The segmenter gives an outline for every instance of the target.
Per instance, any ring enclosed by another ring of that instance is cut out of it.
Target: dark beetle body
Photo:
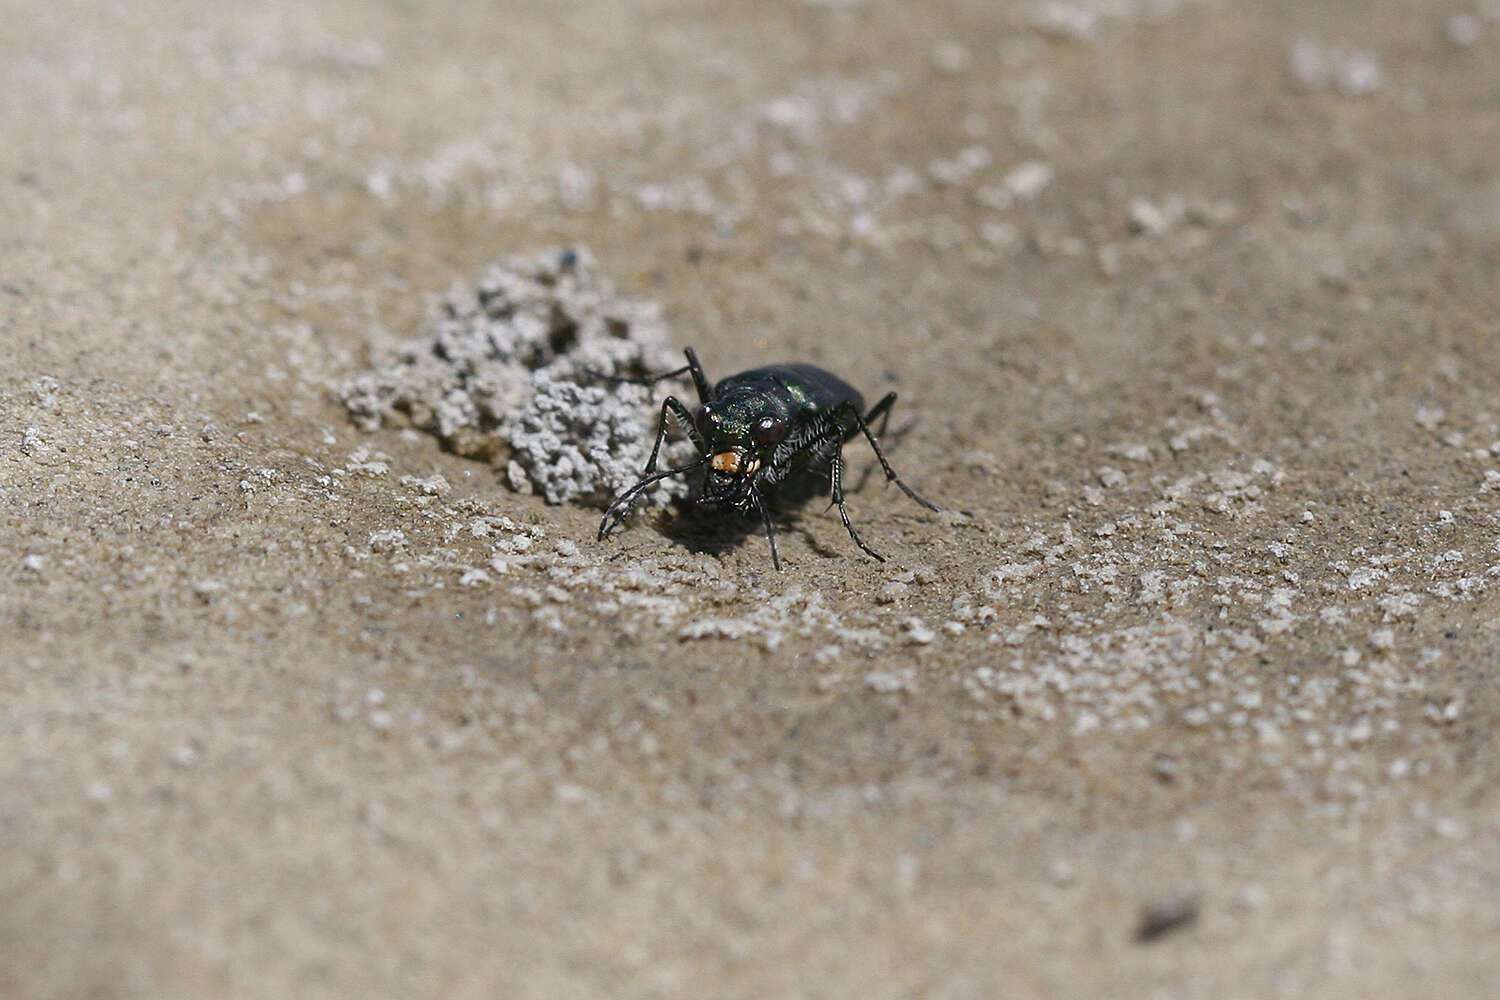
[[[833,373],[809,364],[782,364],[753,369],[723,379],[710,388],[694,351],[686,350],[688,366],[643,382],[689,373],[699,395],[699,406],[691,413],[677,397],[668,396],[662,405],[655,444],[640,481],[617,497],[606,510],[598,533],[601,540],[626,518],[645,488],[662,479],[708,467],[694,502],[704,507],[728,507],[746,513],[759,513],[765,525],[776,568],[781,568],[767,502],[790,476],[803,470],[827,468],[832,498],[851,537],[865,553],[884,561],[859,538],[847,515],[842,487],[842,445],[861,433],[868,439],[888,478],[913,499],[932,510],[941,510],[909,489],[891,469],[869,425],[887,415],[897,395],[890,392],[866,414],[861,394]],[[698,461],[678,469],[656,472],[656,463],[666,432],[669,412],[681,423],[700,453]]]
[[[864,409],[861,395],[841,379],[820,368],[805,364],[786,364],[754,369],[723,379],[713,387],[711,399],[698,408],[694,419],[711,455],[744,448],[748,462],[760,463],[753,475],[741,475],[710,466],[697,502],[705,505],[726,504],[746,512],[755,510],[748,490],[752,484],[764,497],[793,473],[831,460],[832,452],[858,430],[853,414]],[[850,407],[834,416],[841,403]],[[840,434],[826,433],[836,426]]]

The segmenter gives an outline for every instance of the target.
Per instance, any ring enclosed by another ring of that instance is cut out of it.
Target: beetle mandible
[[[913,500],[932,511],[944,510],[915,493],[893,470],[870,426],[888,415],[898,395],[891,391],[865,413],[862,394],[834,374],[810,364],[780,364],[747,370],[710,386],[694,349],[687,348],[685,367],[642,379],[606,376],[609,380],[645,384],[688,374],[700,401],[694,412],[675,396],[668,396],[661,405],[654,445],[639,481],[618,495],[606,509],[597,535],[601,541],[623,522],[648,487],[661,480],[707,468],[695,501],[699,506],[759,514],[765,527],[775,569],[781,569],[768,502],[781,484],[798,471],[827,466],[832,504],[838,507],[842,523],[857,546],[879,562],[885,559],[862,540],[848,516],[843,489],[843,445],[860,434],[869,442],[887,478]],[[669,413],[675,418],[700,452],[697,460],[679,468],[657,471],[658,456],[667,433]]]

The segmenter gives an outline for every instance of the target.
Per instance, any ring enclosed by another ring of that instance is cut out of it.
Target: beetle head
[[[698,502],[708,505],[729,505],[747,509],[751,502],[751,493],[758,478],[772,462],[776,446],[787,436],[788,421],[776,406],[768,406],[763,398],[716,400],[701,406],[697,415],[698,428],[710,456],[706,476]]]

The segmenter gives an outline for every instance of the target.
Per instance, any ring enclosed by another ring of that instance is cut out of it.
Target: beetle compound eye
[[[772,416],[768,416],[760,419],[754,426],[752,430],[752,436],[758,445],[767,445],[777,443],[784,435],[785,423],[782,419]]]

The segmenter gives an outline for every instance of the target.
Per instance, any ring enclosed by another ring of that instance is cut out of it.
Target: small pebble
[[[1143,905],[1135,934],[1136,941],[1143,943],[1153,942],[1173,932],[1186,928],[1196,921],[1200,912],[1200,904],[1197,894],[1182,894],[1161,899]]]

